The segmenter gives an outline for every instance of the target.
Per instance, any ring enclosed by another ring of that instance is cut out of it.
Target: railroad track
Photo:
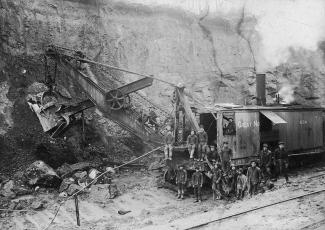
[[[265,205],[255,208],[240,212],[230,215],[212,220],[183,229],[185,230],[189,230],[202,228],[214,223],[220,222],[224,220],[230,219],[257,211],[263,209],[281,204],[288,202],[306,197],[307,197],[322,193],[325,193],[325,187],[324,189],[309,193],[291,198],[284,200]],[[305,230],[314,229],[313,227],[321,226],[325,224],[325,218],[324,220],[314,223],[303,228],[301,228]]]

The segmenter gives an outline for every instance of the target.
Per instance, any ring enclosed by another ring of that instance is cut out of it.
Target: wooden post
[[[78,197],[77,195],[74,195],[75,205],[76,213],[77,225],[80,226],[80,221],[79,212]]]
[[[82,136],[83,146],[84,146],[86,141],[85,138],[85,122],[84,118],[85,120],[84,116],[84,112],[82,111],[81,115],[82,119]]]

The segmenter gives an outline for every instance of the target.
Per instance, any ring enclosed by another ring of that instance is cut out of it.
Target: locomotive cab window
[[[223,135],[234,135],[236,134],[235,115],[232,111],[231,113],[223,113]]]

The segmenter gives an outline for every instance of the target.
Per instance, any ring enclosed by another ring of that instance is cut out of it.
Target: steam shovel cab
[[[208,134],[209,140],[208,144],[212,145],[215,139],[220,148],[224,140],[228,142],[233,151],[233,161],[237,166],[242,165],[247,165],[252,159],[258,159],[258,154],[264,143],[268,143],[272,151],[276,148],[279,141],[284,141],[290,157],[297,157],[306,155],[319,154],[324,153],[324,130],[323,126],[324,120],[324,108],[292,105],[256,106],[244,106],[228,105],[214,109],[210,109],[206,111],[200,111],[199,118],[204,127]]]

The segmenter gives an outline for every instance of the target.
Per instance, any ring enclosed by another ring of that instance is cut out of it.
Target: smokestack
[[[256,74],[256,90],[257,96],[256,94],[257,105],[266,105],[266,101],[265,84],[265,74]]]

